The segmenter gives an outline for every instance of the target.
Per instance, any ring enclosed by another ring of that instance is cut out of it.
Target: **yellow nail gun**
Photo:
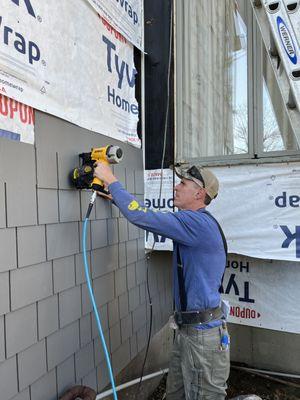
[[[81,165],[73,169],[70,175],[71,183],[78,189],[92,189],[95,191],[99,191],[104,193],[108,193],[104,187],[104,183],[97,178],[93,176],[94,172],[94,166],[96,162],[100,162],[108,165],[111,164],[117,164],[122,160],[123,156],[123,152],[121,148],[117,146],[109,145],[109,146],[98,148],[92,148],[91,152],[87,153],[83,153],[79,154],[81,161]]]

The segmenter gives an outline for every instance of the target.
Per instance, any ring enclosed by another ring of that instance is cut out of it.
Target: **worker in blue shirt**
[[[181,181],[175,188],[174,205],[180,210],[174,213],[148,209],[124,189],[109,167],[98,162],[93,174],[106,184],[111,194],[110,198],[130,222],[143,229],[172,239],[174,244],[173,259],[173,273],[175,308],[173,327],[177,329],[171,357],[167,385],[167,400],[181,400],[185,399],[196,400],[225,400],[230,365],[229,358],[229,338],[219,291],[226,263],[227,247],[222,229],[212,215],[206,211],[206,207],[218,194],[219,183],[214,174],[209,170],[196,165],[186,167],[174,168]]]

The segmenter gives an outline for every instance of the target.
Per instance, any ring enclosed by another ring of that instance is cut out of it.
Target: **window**
[[[276,79],[254,18],[250,2],[246,0],[188,0],[176,0],[176,17],[175,30],[176,34],[175,69],[176,79],[176,162],[184,162],[194,160],[204,160],[215,162],[225,160],[247,160],[260,157],[300,154],[298,146],[281,98]]]

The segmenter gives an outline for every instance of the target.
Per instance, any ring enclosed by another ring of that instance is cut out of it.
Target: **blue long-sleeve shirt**
[[[138,200],[132,195],[125,190],[119,182],[115,182],[109,185],[109,190],[111,193],[114,201],[124,216],[133,224],[141,228],[168,238],[172,239],[174,244],[173,259],[173,270],[174,292],[175,305],[177,310],[181,309],[180,302],[177,269],[177,247],[178,245],[183,268],[184,284],[187,297],[187,311],[204,310],[220,306],[220,298],[219,289],[224,271],[226,257],[222,238],[218,227],[215,221],[208,215],[202,212],[206,209],[200,209],[196,211],[188,210],[184,210],[173,213],[154,210],[149,209],[140,204]],[[221,321],[215,321],[202,327],[207,328],[219,325]]]

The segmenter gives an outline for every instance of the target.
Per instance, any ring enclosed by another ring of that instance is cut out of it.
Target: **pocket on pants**
[[[191,385],[191,389],[188,397],[187,398],[187,399],[192,400],[196,400],[200,398],[201,395],[202,397],[203,385],[203,373],[201,369],[193,368],[192,367]]]
[[[230,370],[230,355],[229,348],[226,350],[215,350],[213,356],[212,374],[211,379],[213,384],[221,388],[225,388],[227,387],[226,382],[229,376]]]

